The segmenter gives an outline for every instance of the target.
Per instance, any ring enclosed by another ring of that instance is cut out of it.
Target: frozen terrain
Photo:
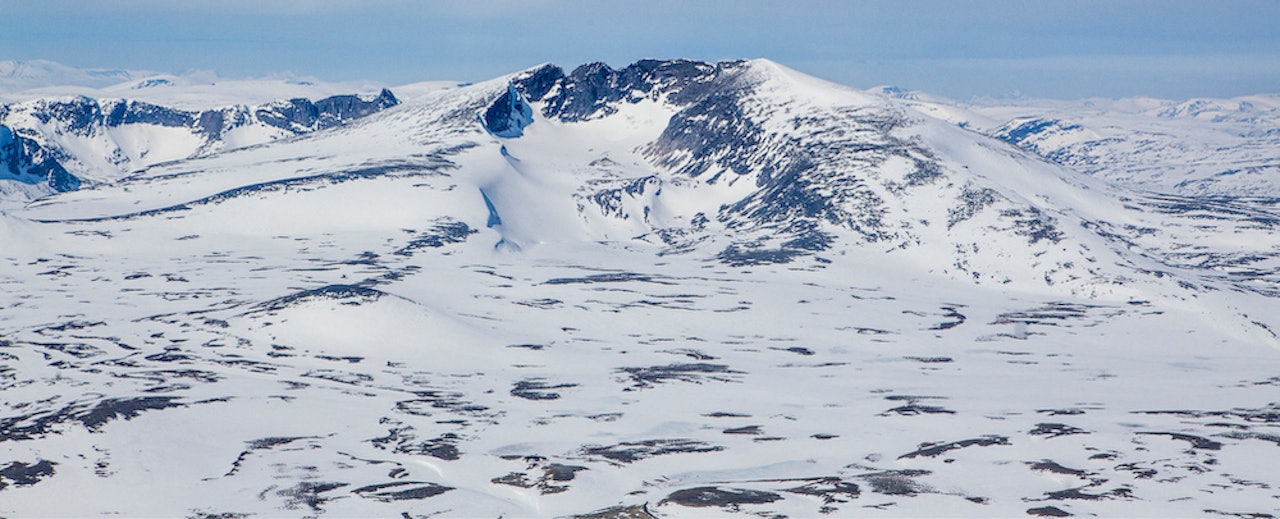
[[[1280,452],[1280,212],[1270,200],[1142,190],[1002,140],[953,116],[968,109],[859,91],[811,78],[766,60],[708,63],[646,60],[618,70],[592,63],[567,72],[549,64],[467,87],[426,84],[396,90],[399,103],[329,127],[146,166],[0,212],[0,516],[387,517],[1028,516],[1273,516],[1280,513],[1280,480],[1272,462]]]
[[[901,100],[910,106],[1011,143],[1075,170],[1135,188],[1166,193],[1223,198],[1248,197],[1271,199],[1280,197],[1280,158],[1275,151],[1280,145],[1280,96],[1274,94],[1256,95],[1230,99],[1165,100],[1148,98],[1096,99],[1069,101],[1026,99],[977,99],[965,103],[891,88],[878,90]]]
[[[15,200],[24,201],[97,183],[109,183],[152,166],[261,144],[343,124],[400,103],[392,92],[365,84],[329,83],[282,79],[225,80],[209,74],[196,73],[183,76],[152,75],[101,88],[78,86],[53,86],[0,92],[0,143],[0,205]],[[106,78],[133,77],[136,73],[89,70],[83,73]],[[444,87],[437,84],[407,86],[412,91]],[[15,68],[20,73],[31,67],[31,63],[19,63]],[[0,80],[9,65],[0,61]],[[57,74],[56,78],[75,79],[74,74]]]

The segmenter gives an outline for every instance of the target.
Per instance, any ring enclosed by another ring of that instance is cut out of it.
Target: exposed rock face
[[[642,60],[619,70],[615,70],[600,62],[581,65],[567,75],[558,66],[546,65],[513,82],[530,101],[546,101],[541,115],[567,122],[581,121],[607,116],[617,111],[616,102],[634,103],[646,99],[666,98],[676,104],[689,104],[709,91],[709,81],[722,75],[725,71],[737,68],[742,62],[725,62],[715,65],[689,60]]]
[[[15,180],[21,183],[42,186],[53,192],[71,191],[79,188],[80,180],[66,171],[58,162],[49,157],[47,151],[30,139],[16,135],[10,128],[0,125],[0,180]]]
[[[165,152],[178,159],[207,154],[229,148],[256,144],[265,139],[311,132],[334,127],[397,105],[399,101],[390,90],[384,89],[376,97],[368,98],[355,95],[339,95],[313,101],[301,98],[278,101],[254,107],[241,105],[200,111],[185,110],[134,100],[100,100],[82,96],[56,99],[40,99],[0,107],[0,123],[6,124],[4,143],[13,147],[4,157],[6,170],[0,172],[0,180],[6,179],[44,188],[28,188],[21,191],[32,196],[79,189],[82,176],[104,179],[112,179],[166,159]],[[230,134],[251,127],[260,129],[253,137],[238,136],[229,143]],[[147,135],[157,129],[171,131],[167,138],[153,138]],[[131,137],[131,132],[145,135],[141,138]]]
[[[491,104],[482,117],[482,121],[486,129],[495,136],[506,138],[515,138],[523,135],[523,129],[533,122],[533,114],[532,109],[513,85],[509,84],[506,92]]]

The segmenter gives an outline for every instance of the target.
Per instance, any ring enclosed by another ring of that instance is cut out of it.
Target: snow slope
[[[6,60],[0,62],[0,93],[6,94],[41,88],[57,87],[62,88],[70,87],[97,88],[105,87],[156,74],[149,71],[114,69],[89,69],[73,67],[47,60],[28,60],[22,61]]]
[[[0,514],[20,516],[566,516],[595,517],[816,516],[1230,515],[1275,514],[1276,384],[1276,213],[1264,202],[1152,194],[1110,184],[894,100],[816,80],[766,60],[708,63],[646,60],[618,70],[594,63],[567,72],[550,64],[465,87],[417,89],[404,103],[325,131],[150,167],[117,182],[60,194],[0,215],[1,256],[0,385],[7,412],[0,417]]]
[[[1229,99],[1197,99],[1178,101],[1145,98],[1062,101],[1027,99],[980,99],[962,103],[927,95],[894,91],[890,95],[911,98],[905,101],[914,107],[1009,142],[1073,169],[1138,189],[1181,195],[1228,197],[1248,196],[1273,198],[1280,194],[1280,185],[1275,179],[1280,167],[1280,158],[1275,151],[1280,142],[1280,96],[1265,94]]]
[[[27,199],[78,188],[82,179],[87,182],[111,182],[154,165],[259,144],[340,125],[397,104],[399,100],[387,89],[375,95],[336,95],[313,101],[305,98],[277,100],[257,105],[238,104],[194,111],[132,99],[98,99],[81,96],[65,97],[46,97],[0,106],[0,126],[7,132],[18,134],[34,161],[55,172],[32,179],[25,178],[27,169],[9,168],[7,178],[27,185],[11,191],[12,182],[0,182],[0,189],[26,196],[12,198]],[[223,85],[217,90],[224,93],[235,91]]]

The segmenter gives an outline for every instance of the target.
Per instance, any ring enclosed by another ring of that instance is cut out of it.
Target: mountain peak
[[[698,87],[725,72],[739,67],[742,62],[734,61],[715,64],[685,59],[643,59],[617,70],[602,62],[592,62],[579,65],[566,75],[560,67],[548,64],[525,70],[514,77],[512,82],[530,102],[545,101],[543,115],[569,122],[588,120],[615,113],[617,102],[635,103],[643,99],[669,99],[679,104],[683,99],[696,98],[704,89]]]
[[[51,129],[71,153],[146,160],[147,169],[0,212],[0,331],[1,440],[13,455],[0,461],[1,516],[57,515],[348,516],[444,515],[509,517],[850,516],[864,512],[924,516],[1261,514],[1275,508],[1272,431],[1277,423],[1275,334],[1280,328],[1280,217],[1275,200],[1179,197],[1135,191],[1094,179],[1024,149],[1077,131],[1068,117],[1033,117],[1000,140],[912,109],[922,103],[837,87],[769,61],[642,60],[618,69],[596,62],[566,70],[547,64],[480,83],[436,88],[385,114],[325,127],[394,100],[389,91],[191,112],[135,99],[78,104],[42,123],[27,103],[6,106],[0,128],[0,163],[35,164],[38,150],[13,144]],[[190,156],[206,134],[245,139],[277,130],[288,138]],[[73,132],[66,122],[95,105],[103,122]]]

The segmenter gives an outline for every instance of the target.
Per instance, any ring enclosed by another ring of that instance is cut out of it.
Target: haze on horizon
[[[478,81],[550,61],[568,69],[598,60],[619,68],[644,57],[717,60],[764,57],[819,77],[860,88],[889,84],[955,98],[1014,96],[1062,98],[1153,96],[1167,98],[1228,97],[1277,91],[1280,77],[1280,2],[1265,0],[1202,2],[1180,0],[1025,2],[1006,0],[912,0],[903,2],[818,0],[791,2],[708,0],[689,4],[667,0],[641,4],[576,0],[417,2],[402,0],[224,0],[216,3],[127,0],[37,2],[0,0],[0,60],[51,60],[78,67],[142,69],[176,73],[211,69],[228,78],[290,73],[334,81],[371,80],[393,85],[432,80]]]

